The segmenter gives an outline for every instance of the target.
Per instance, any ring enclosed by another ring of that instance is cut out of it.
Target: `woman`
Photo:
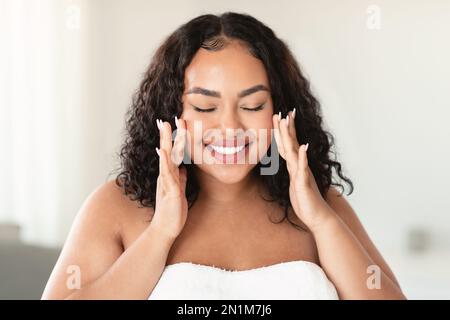
[[[344,187],[332,179],[332,170],[353,189],[352,182],[343,175],[340,163],[331,159],[332,136],[323,129],[320,108],[288,47],[266,26],[251,16],[229,12],[219,16],[202,15],[183,25],[170,35],[155,54],[128,113],[126,139],[120,153],[122,164],[117,178],[99,187],[86,201],[79,212],[43,295],[47,299],[129,299],[194,298],[253,299],[264,298],[309,299],[404,299],[403,294],[394,275],[368,236],[350,205],[333,186]],[[274,166],[265,172],[263,160],[269,158]],[[175,140],[171,135],[176,128]]]

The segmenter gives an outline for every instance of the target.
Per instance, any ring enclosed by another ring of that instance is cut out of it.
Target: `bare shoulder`
[[[47,284],[42,297],[46,299],[62,299],[71,294],[71,290],[65,285],[67,278],[67,270],[74,266],[83,271],[81,279],[81,287],[98,278],[115,262],[124,251],[122,235],[122,230],[125,224],[125,218],[134,216],[129,212],[135,212],[137,207],[136,202],[131,201],[113,181],[109,181],[98,186],[87,196],[75,218],[60,255]]]
[[[81,206],[73,224],[72,229],[72,234],[68,240],[75,238],[79,240],[80,237],[88,237],[90,241],[95,240],[92,238],[108,240],[119,245],[121,244],[121,234],[124,220],[127,215],[126,213],[134,209],[136,205],[126,196],[118,185],[113,180],[102,183],[92,190]]]
[[[350,205],[342,193],[337,190],[337,188],[336,188],[332,186],[331,185],[326,194],[325,200],[332,208],[347,209],[344,211],[348,211]]]
[[[125,194],[122,187],[118,186],[115,180],[110,180],[97,187],[94,191],[93,194],[99,202],[103,205],[120,212],[124,210],[136,210],[140,208],[140,207],[137,201],[132,201],[129,196]]]
[[[334,187],[331,185],[326,195],[325,199],[328,204],[333,210],[341,219],[345,223],[357,237],[366,239],[368,236],[357,214],[349,202],[346,198],[345,195],[340,192]]]
[[[131,200],[130,196],[126,195],[122,187],[118,186],[115,180],[110,180],[97,187],[92,193],[86,202],[93,202],[89,205],[102,208],[99,210],[92,210],[93,212],[97,212],[100,214],[105,215],[108,220],[114,221],[114,225],[112,226],[117,232],[121,232],[122,228],[136,218],[150,217],[151,212],[151,208],[144,208],[136,201]]]
[[[385,260],[373,242],[365,229],[355,211],[347,200],[344,195],[339,192],[336,188],[330,187],[326,195],[325,199],[328,204],[333,210],[347,226],[356,237],[372,259],[387,275],[392,281],[398,285],[398,282],[395,276]]]
[[[130,195],[126,195],[122,187],[118,186],[114,180],[105,183],[98,188],[99,195],[97,200],[103,207],[104,213],[109,211],[110,218],[112,218],[116,221],[115,225],[111,226],[115,231],[124,249],[127,249],[145,229],[149,224],[152,218],[154,212],[153,208],[142,206],[139,201],[130,199]]]
[[[334,187],[330,186],[329,190],[327,191],[325,199],[328,204],[341,219],[351,230],[355,235],[360,236],[366,236],[365,231],[355,211],[345,196]]]

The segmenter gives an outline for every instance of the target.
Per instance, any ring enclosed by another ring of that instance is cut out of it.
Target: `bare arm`
[[[172,241],[150,225],[127,250],[123,252],[120,234],[120,214],[126,209],[123,204],[117,200],[117,192],[110,182],[97,189],[86,201],[77,216],[71,230],[61,254],[51,275],[41,299],[147,299],[157,282],[163,270]],[[77,285],[77,279],[81,282]]]
[[[327,222],[316,228],[313,232],[317,245],[321,264],[330,279],[336,286],[339,296],[343,299],[406,299],[403,294],[393,273],[370,239],[353,210],[343,196],[339,197],[337,191],[330,189],[327,200],[333,212]],[[372,277],[380,277],[379,288],[377,288],[376,281],[372,282]],[[368,266],[374,266],[379,272],[372,273],[373,269],[368,270]]]
[[[73,292],[65,299],[147,299],[159,280],[165,266],[168,252],[170,249],[172,241],[166,238],[150,225],[141,235],[119,258],[104,274],[95,281],[81,289]]]
[[[173,243],[183,228],[187,218],[188,207],[185,192],[187,178],[186,169],[178,167],[183,157],[186,123],[180,118],[173,152],[179,156],[176,163],[172,161],[172,132],[169,122],[157,122],[160,133],[160,150],[154,151],[160,153],[159,167],[160,171],[157,179],[156,200],[156,209],[151,215],[151,223],[124,253],[121,234],[123,215],[134,211],[130,202],[115,185],[112,180],[99,188],[88,198],[78,214],[62,252],[51,275],[43,294],[42,299],[147,299],[153,290],[163,272],[169,251]],[[77,272],[80,280],[77,287]],[[76,274],[67,274],[68,270]]]
[[[295,109],[282,119],[279,115],[273,115],[274,136],[281,156],[286,160],[290,179],[289,192],[291,203],[294,211],[298,217],[311,231],[316,241],[319,257],[322,267],[336,287],[339,295],[342,299],[401,299],[405,298],[392,272],[370,239],[350,206],[343,197],[339,197],[337,192],[331,187],[324,200],[319,189],[312,171],[309,167],[308,150],[309,143],[300,145],[297,138],[295,116]],[[368,275],[368,271],[375,273]],[[289,122],[289,117],[294,120]]]

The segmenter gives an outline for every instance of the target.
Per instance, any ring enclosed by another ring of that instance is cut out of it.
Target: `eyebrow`
[[[193,87],[186,92],[186,94],[201,94],[207,96],[218,98],[222,97],[220,92],[207,89],[200,87]],[[266,91],[270,92],[270,90],[265,86],[261,84],[259,84],[247,89],[243,90],[238,93],[238,98],[242,98],[249,95],[259,91]]]

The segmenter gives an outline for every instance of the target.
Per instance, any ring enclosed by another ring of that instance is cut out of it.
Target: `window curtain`
[[[67,220],[72,220],[80,205],[80,201],[85,195],[80,193],[83,182],[83,134],[83,120],[88,114],[84,107],[86,67],[85,51],[87,47],[86,24],[87,1],[48,0],[0,0],[0,164],[1,168],[0,191],[0,224],[9,223],[20,225],[22,241],[47,246],[58,246],[62,244],[70,226]]]

